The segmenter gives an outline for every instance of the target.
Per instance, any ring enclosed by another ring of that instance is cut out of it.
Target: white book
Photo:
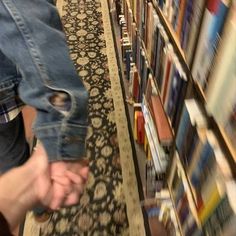
[[[234,3],[224,30],[222,38],[214,67],[209,79],[209,83],[206,91],[207,109],[209,113],[213,115],[219,124],[224,125],[229,116],[230,112],[232,111],[232,107],[235,101],[236,87],[236,68],[235,64],[236,60],[236,4]]]

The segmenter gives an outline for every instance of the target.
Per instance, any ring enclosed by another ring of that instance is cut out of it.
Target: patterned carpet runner
[[[90,128],[88,134],[87,147],[91,173],[85,190],[78,205],[70,208],[64,208],[59,211],[54,213],[50,221],[41,225],[36,225],[33,220],[32,213],[28,214],[25,226],[24,236],[40,235],[43,236],[66,235],[95,235],[134,235],[141,236],[145,235],[141,210],[138,195],[137,185],[132,157],[132,153],[119,77],[110,22],[108,4],[107,0],[58,0],[57,5],[61,15],[71,55],[78,72],[90,94],[89,103],[89,116]]]

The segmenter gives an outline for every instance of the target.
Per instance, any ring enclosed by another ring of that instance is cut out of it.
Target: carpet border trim
[[[139,196],[138,187],[133,160],[132,145],[131,147],[130,138],[128,141],[125,137],[129,137],[128,125],[127,120],[125,109],[124,100],[122,94],[122,88],[121,88],[119,72],[117,64],[117,60],[114,45],[114,41],[111,26],[109,11],[108,0],[101,0],[102,13],[103,19],[104,29],[104,33],[107,45],[106,44],[109,71],[111,83],[111,87],[113,96],[113,100],[115,112],[117,131],[119,143],[120,157],[122,169],[123,185],[124,192],[126,201],[127,211],[127,215],[129,223],[129,231],[131,236],[141,236],[146,235],[145,232],[143,216]]]

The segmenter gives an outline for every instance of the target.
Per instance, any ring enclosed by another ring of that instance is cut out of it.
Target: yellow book
[[[148,145],[148,149],[147,160],[152,160],[151,150],[150,149]]]
[[[204,206],[199,212],[199,219],[203,225],[213,212],[215,208],[216,208],[220,201],[224,196],[226,192],[225,184],[223,179],[220,180],[215,180],[215,186],[212,191],[207,201],[205,199],[204,203],[205,202]]]
[[[145,131],[144,140],[144,149],[145,153],[147,153],[148,145],[148,141],[147,136]]]
[[[138,111],[135,111],[134,116],[134,122],[133,135],[135,142],[137,139],[137,123]]]

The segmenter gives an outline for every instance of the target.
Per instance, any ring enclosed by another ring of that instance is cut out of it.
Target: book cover
[[[161,95],[162,100],[163,104],[165,103],[168,90],[168,87],[170,87],[170,74],[173,63],[173,54],[174,54],[172,45],[169,44],[166,52],[166,59],[163,69],[164,67],[163,71],[164,71],[162,80]]]
[[[147,27],[146,45],[147,55],[149,62],[151,61],[152,47],[153,42],[152,38],[153,39],[154,25],[154,14],[153,5],[150,1],[148,4],[148,15],[146,27]]]
[[[167,155],[166,154],[160,144],[155,126],[152,116],[148,107],[147,100],[146,102],[145,96],[142,103],[142,110],[144,115],[145,123],[145,129],[152,157],[156,171],[159,174],[165,173],[167,167],[168,161]]]
[[[191,63],[194,52],[195,45],[198,38],[199,33],[200,29],[201,21],[203,16],[205,5],[206,0],[199,0],[197,1],[193,1],[193,11],[192,9],[193,15],[192,13],[191,27],[189,33],[189,37],[187,42],[186,51],[185,49],[186,59],[189,66]]]
[[[172,19],[171,23],[174,30],[177,31],[178,21],[179,16],[180,12],[180,8],[182,0],[173,0],[172,3],[172,10],[173,12]]]
[[[146,90],[147,82],[149,75],[150,69],[148,63],[147,59],[146,61],[145,59],[143,66],[142,65],[143,69],[143,72],[142,70],[143,74],[141,76],[141,81],[140,94],[144,94]],[[140,97],[140,102],[142,99],[142,97]]]
[[[210,135],[213,136],[215,135],[210,131],[207,131],[207,139],[201,151],[199,159],[191,176],[190,175],[191,182],[196,192],[199,192],[202,186],[201,185],[201,177],[206,169],[212,166],[210,165],[214,163],[214,159],[215,151],[216,151],[212,145],[208,138]],[[205,177],[206,179],[206,176]]]
[[[172,104],[174,104],[172,108],[173,108],[169,116],[170,117],[173,129],[176,131],[178,126],[182,108],[186,93],[188,83],[186,79],[186,75],[182,73],[180,74],[178,71],[178,76],[173,81],[176,81],[177,79],[177,84],[176,84],[173,82],[172,81],[171,94],[172,96],[169,98],[172,100]]]
[[[168,110],[168,105],[172,95],[171,96],[172,88],[173,85],[172,85],[175,73],[176,73],[176,65],[177,57],[174,55],[173,54],[170,68],[169,76],[169,80],[166,90],[165,100],[163,102],[165,111],[167,112]]]
[[[183,158],[185,151],[186,147],[188,146],[187,142],[190,140],[186,138],[189,136],[187,134],[191,127],[198,126],[196,127],[201,128],[206,127],[206,120],[197,101],[194,99],[187,99],[189,100],[185,100],[180,120],[179,128],[178,129],[176,139],[176,146],[180,156],[180,158]]]
[[[137,36],[138,38],[137,33],[137,27],[135,23],[133,21],[132,26],[132,62],[135,63],[137,62],[136,58],[137,54]]]
[[[151,98],[152,92],[153,94],[152,87],[152,82],[153,78],[151,73],[149,73],[148,80],[147,79],[147,84],[145,93],[145,97],[148,104],[149,103]]]
[[[199,160],[201,153],[201,152],[206,141],[206,128],[202,128],[202,129],[197,128],[196,133],[196,141],[192,156],[191,161],[188,162],[189,164],[187,168],[187,170],[188,176],[192,176],[192,174]]]
[[[153,162],[150,158],[146,163],[146,197],[149,198],[154,198],[155,196],[156,190],[155,185],[155,181],[156,173]]]
[[[210,69],[212,65],[212,62],[215,56],[216,51],[218,47],[218,43],[225,20],[229,7],[230,1],[210,0],[205,11],[204,16],[203,23],[200,34],[196,52],[194,59],[192,70],[192,75],[195,81],[197,81],[202,88],[204,89]]]
[[[203,226],[204,233],[211,236],[220,234],[223,235],[234,235],[233,232],[235,233],[236,229],[235,225],[232,228],[232,223],[235,224],[236,208],[235,207],[235,196],[236,198],[235,191],[235,182],[236,181],[232,180],[226,182],[226,193],[217,206],[213,212],[209,217]]]
[[[188,0],[181,0],[179,7],[179,11],[176,28],[176,32],[179,39],[180,38],[182,26],[184,17],[185,10],[186,6],[186,1]]]
[[[158,42],[156,58],[156,65],[154,73],[159,89],[161,90],[162,83],[163,71],[163,64],[165,60],[165,51],[164,49],[168,43],[168,38],[166,33],[163,28],[164,27],[160,27],[158,38]]]
[[[192,0],[188,0],[186,4],[186,8],[185,9],[183,21],[180,37],[181,46],[185,52],[186,49],[188,40],[190,31],[192,25],[193,13],[193,7],[194,1]]]
[[[215,136],[212,131],[207,131],[206,135],[207,139],[203,147],[199,158],[190,178],[194,193],[198,212],[201,222],[204,222],[214,209],[225,192],[225,181],[232,178],[232,174],[228,163],[223,153],[220,148]]]
[[[133,96],[133,100],[136,102],[138,102],[139,94],[139,78],[138,71],[136,70],[134,70],[133,75],[133,80],[132,78],[133,84],[133,90],[132,92]]]
[[[137,143],[142,144],[144,143],[145,130],[144,129],[144,119],[143,114],[140,110],[137,115],[137,126],[136,124],[137,129],[136,134],[137,132]]]
[[[236,70],[234,61],[236,60],[236,6],[235,1],[230,10],[229,15],[225,24],[224,31],[220,43],[219,50],[217,55],[216,62],[211,73],[206,91],[207,109],[209,114],[213,115],[216,120],[220,126],[224,127],[229,136],[232,141],[233,146],[235,146],[235,131],[236,133],[235,124],[235,109],[236,79]]]
[[[155,123],[159,139],[161,144],[165,145],[171,145],[171,144],[173,140],[173,135],[171,130],[170,125],[168,121],[162,105],[161,102],[160,97],[157,95],[152,95],[151,98],[150,105],[154,118],[153,116]]]
[[[153,10],[153,23],[154,21],[153,26],[152,39],[151,54],[150,61],[150,65],[153,71],[154,71],[156,57],[157,47],[158,33],[159,29],[158,25],[160,24],[159,18],[155,10]]]
[[[134,116],[134,121],[133,134],[134,140],[137,140],[137,123],[138,111],[135,111]]]
[[[166,100],[165,105],[165,110],[168,115],[170,118],[172,120],[178,99],[179,93],[181,90],[181,80],[179,71],[175,64],[173,65],[173,69],[169,91],[168,100]]]

